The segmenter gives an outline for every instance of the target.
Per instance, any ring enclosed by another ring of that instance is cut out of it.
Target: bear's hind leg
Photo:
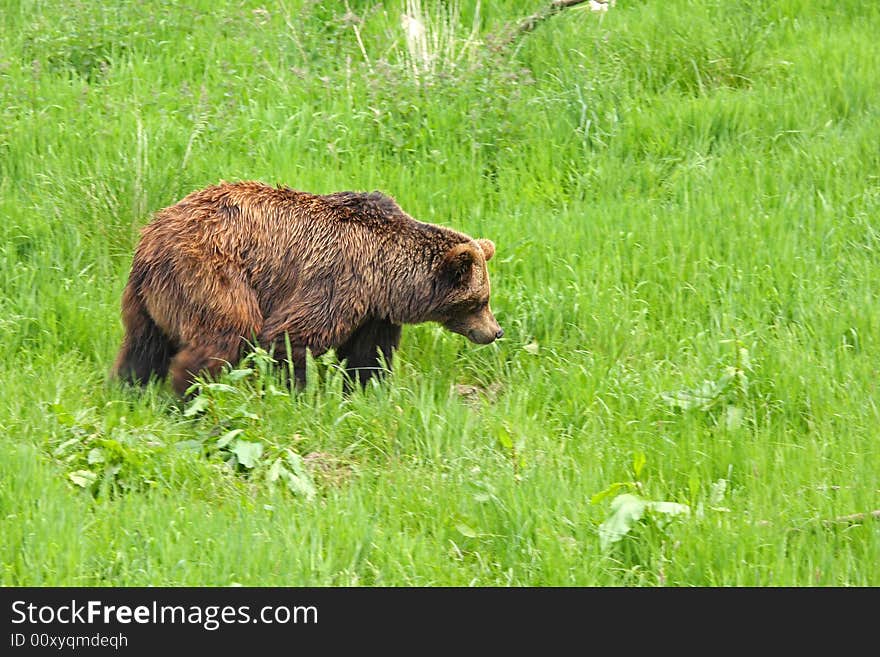
[[[174,345],[153,320],[133,288],[129,284],[123,293],[122,316],[125,332],[121,347],[111,372],[111,376],[130,383],[145,385],[152,375],[161,380],[167,375],[170,361],[175,352]]]
[[[244,344],[240,336],[230,335],[211,338],[206,336],[198,341],[189,343],[178,352],[171,362],[172,387],[179,396],[186,397],[187,391],[193,383],[197,375],[207,375],[212,378],[216,378],[227,363],[234,364],[239,361]]]
[[[399,344],[401,333],[401,327],[386,320],[373,319],[368,321],[355,331],[349,340],[336,350],[338,358],[346,361],[347,378],[345,384],[345,393],[350,392],[356,380],[363,388],[372,376],[382,376],[391,369],[393,352]],[[380,364],[379,353],[384,358],[385,368]]]

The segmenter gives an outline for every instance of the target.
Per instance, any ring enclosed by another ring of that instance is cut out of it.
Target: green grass
[[[106,2],[7,0],[0,15],[0,583],[7,585],[494,585],[880,586],[880,521],[833,522],[838,517],[880,509],[880,84],[880,7],[871,2],[785,0],[769,3],[681,0],[620,2],[604,15],[568,9],[505,49],[492,46],[503,27],[544,3],[482,2],[476,44],[434,76],[414,77],[398,19],[405,2],[351,2],[352,20],[340,2]],[[315,192],[382,189],[416,217],[494,240],[493,305],[506,337],[481,348],[431,325],[406,327],[392,378],[346,399],[332,354],[315,362],[309,387],[291,396],[270,375],[248,376],[205,391],[208,413],[193,415],[161,384],[139,393],[106,381],[122,333],[118,305],[139,231],[153,212],[218,179],[258,179]],[[687,505],[686,516],[649,511],[618,541],[602,547],[616,495]],[[477,4],[462,5],[457,44],[469,36]],[[263,450],[250,469],[241,463],[242,449]],[[706,381],[717,384],[709,401],[695,398]]]

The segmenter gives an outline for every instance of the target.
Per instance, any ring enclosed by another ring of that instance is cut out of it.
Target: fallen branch
[[[523,19],[510,31],[506,38],[503,39],[503,43],[509,44],[521,36],[534,30],[541,23],[567,8],[584,4],[591,0],[554,0],[542,10]]]
[[[825,519],[815,518],[807,521],[801,526],[789,527],[785,530],[788,532],[815,531],[822,527],[829,528],[839,525],[859,523],[872,520],[880,521],[880,509],[867,512],[844,515],[829,519]],[[773,526],[771,522],[767,520],[760,520],[756,524],[762,527],[768,527]]]
[[[865,513],[856,513],[837,517],[830,520],[824,520],[823,523],[827,525],[846,523],[848,524],[860,522],[871,519],[880,520],[880,509]]]

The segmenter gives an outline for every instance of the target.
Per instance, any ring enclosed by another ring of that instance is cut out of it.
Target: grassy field
[[[880,3],[852,1],[621,0],[605,14],[572,8],[513,38],[508,28],[544,2],[408,3],[227,0],[167,1],[3,0],[0,23],[0,585],[275,585],[880,586],[880,463]],[[506,337],[482,348],[432,325],[406,327],[391,379],[346,398],[332,353],[313,362],[309,387],[291,396],[260,354],[203,391],[197,407],[179,404],[165,384],[134,392],[106,380],[122,335],[118,305],[140,229],[155,211],[218,180],[258,179],[309,191],[383,190],[415,217],[495,240],[492,305]],[[421,22],[401,22],[408,8]]]

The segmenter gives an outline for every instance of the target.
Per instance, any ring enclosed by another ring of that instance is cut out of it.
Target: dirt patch
[[[336,487],[347,482],[353,474],[354,469],[351,463],[329,453],[316,451],[303,456],[303,462],[317,484]]]
[[[485,386],[467,384],[454,384],[453,389],[454,393],[460,397],[467,403],[477,404],[484,400],[493,403],[497,398],[503,387],[501,383],[497,382],[493,382]]]

